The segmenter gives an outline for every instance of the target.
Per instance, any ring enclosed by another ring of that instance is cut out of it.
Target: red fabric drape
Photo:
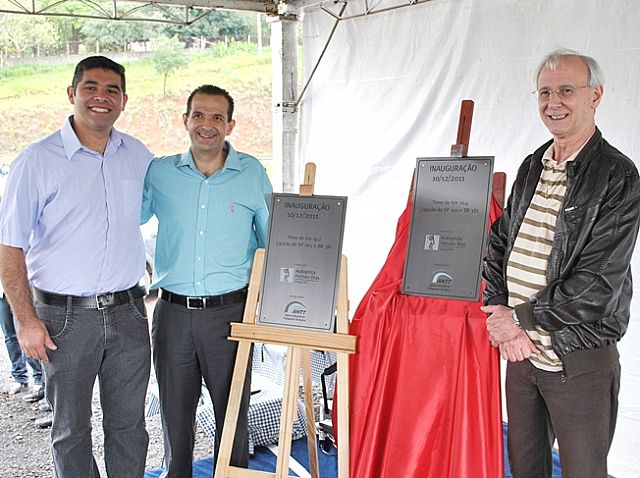
[[[350,358],[350,478],[496,478],[504,476],[503,461],[499,356],[497,350],[490,347],[485,326],[485,314],[479,310],[481,303],[410,296],[400,293],[409,230],[411,208],[409,204],[398,221],[395,242],[383,267],[358,307],[350,327],[350,333],[357,336],[357,353]],[[493,201],[490,214],[491,223],[501,214],[500,207]]]

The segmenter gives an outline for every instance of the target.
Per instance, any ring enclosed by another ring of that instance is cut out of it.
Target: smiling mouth
[[[560,115],[547,115],[550,119],[555,120],[561,120],[567,117],[569,115],[567,114],[564,114]]]
[[[213,139],[215,137],[215,133],[214,132],[206,133],[199,131],[198,134],[201,138],[209,140],[209,139]]]
[[[101,113],[107,113],[111,111],[110,109],[104,107],[94,106],[90,106],[89,109],[94,112]]]

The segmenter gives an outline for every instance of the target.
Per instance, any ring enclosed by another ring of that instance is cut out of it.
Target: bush
[[[45,74],[50,72],[54,69],[50,66],[46,65],[29,64],[19,66],[2,68],[0,70],[0,78],[16,78],[35,75],[40,74]]]

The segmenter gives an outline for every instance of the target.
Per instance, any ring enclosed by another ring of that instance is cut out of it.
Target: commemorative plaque
[[[346,211],[346,197],[324,196],[301,196],[289,194],[274,194],[270,219],[269,235],[262,281],[261,297],[257,323],[262,324],[333,332],[335,319],[336,295]]]
[[[482,259],[485,246],[490,194],[492,183],[493,157],[473,157],[463,159],[441,158],[418,158],[414,182],[413,205],[409,242],[405,265],[402,291],[407,294],[462,300],[477,300],[480,292]]]

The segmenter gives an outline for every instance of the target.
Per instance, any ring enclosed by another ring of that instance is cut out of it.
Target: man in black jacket
[[[551,478],[551,449],[557,437],[564,478],[606,478],[608,453],[615,427],[620,376],[619,356],[616,345],[627,329],[632,291],[630,262],[637,235],[640,216],[640,185],[636,168],[631,160],[605,141],[595,124],[595,112],[603,94],[602,72],[594,59],[568,50],[556,50],[543,60],[537,72],[537,94],[540,117],[554,138],[525,159],[519,169],[504,215],[492,225],[483,274],[486,281],[484,311],[489,314],[487,325],[492,346],[499,347],[502,357],[507,360],[506,390],[509,427],[508,441],[510,466],[514,478]]]

